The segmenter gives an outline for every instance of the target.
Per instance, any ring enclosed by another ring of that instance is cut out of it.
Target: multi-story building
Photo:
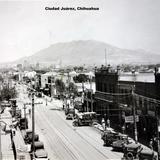
[[[123,79],[119,73],[119,69],[115,70],[111,69],[111,67],[102,67],[95,70],[95,81],[96,85],[95,100],[96,105],[94,105],[94,111],[101,115],[101,118],[105,118],[106,122],[110,122],[109,126],[110,124],[114,128],[118,130],[125,129],[125,132],[131,134],[129,135],[134,136],[134,132],[133,130],[134,126],[133,123],[125,123],[125,117],[133,115],[133,110],[135,107],[136,113],[139,117],[139,121],[137,122],[138,136],[140,141],[148,141],[154,136],[156,136],[157,132],[157,116],[159,116],[159,105],[160,93],[158,92],[160,88],[160,73],[156,72],[152,73],[152,77],[150,80],[144,79],[139,79],[135,77],[140,77],[140,75],[136,75],[133,71],[133,74],[129,75],[132,79],[129,78]]]

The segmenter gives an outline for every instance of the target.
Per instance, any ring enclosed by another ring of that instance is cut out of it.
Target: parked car
[[[148,148],[143,148],[140,144],[132,143],[133,144],[128,144],[124,145],[124,154],[122,160],[157,160],[157,156],[154,151]]]
[[[19,126],[20,130],[24,129],[28,129],[28,119],[26,118],[20,118],[19,122]]]
[[[142,160],[157,160],[158,158],[154,151],[148,148],[146,149],[142,148],[144,149],[140,152],[139,159]]]
[[[74,117],[75,115],[75,109],[73,108],[65,108],[65,115],[72,114],[73,114]]]
[[[139,155],[142,149],[143,149],[140,144],[136,143],[132,143],[130,144],[125,144],[124,147],[124,154],[122,160],[139,160]]]
[[[26,134],[24,138],[25,143],[26,143],[30,144],[32,141],[32,131],[31,130],[27,130],[26,133]],[[37,134],[33,135],[35,136],[34,139],[34,141],[39,141],[39,135]]]
[[[43,142],[39,141],[37,141],[37,143],[36,141],[34,145],[35,147],[35,154],[34,157],[35,155],[35,160],[49,160],[47,152],[45,151]]]
[[[35,160],[49,160],[47,152],[43,149],[39,149],[35,151]]]
[[[125,135],[112,131],[104,131],[103,133],[102,131],[101,138],[104,142],[104,146],[111,146],[114,141],[115,143],[115,141],[123,139],[123,136]]]
[[[35,150],[42,149],[44,149],[44,145],[43,142],[39,141],[37,141],[34,143],[35,149]]]
[[[123,152],[124,146],[125,144],[129,144],[134,143],[134,140],[130,138],[126,135],[122,135],[121,139],[113,142],[112,145],[111,145],[114,151],[118,151]]]
[[[67,113],[66,120],[73,120],[74,119],[74,115],[72,113],[69,113],[68,115]]]
[[[16,112],[15,117],[18,118],[16,119],[21,118],[21,110],[20,109],[16,109]]]

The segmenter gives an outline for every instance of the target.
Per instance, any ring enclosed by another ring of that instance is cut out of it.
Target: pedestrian
[[[64,111],[64,106],[65,106],[63,102],[63,109]]]
[[[101,123],[104,130],[105,130],[105,119],[103,117]]]
[[[150,147],[153,151],[153,139],[151,139],[149,143],[149,149]]]
[[[31,115],[31,109],[29,107],[29,111],[28,109],[29,112],[29,115]]]

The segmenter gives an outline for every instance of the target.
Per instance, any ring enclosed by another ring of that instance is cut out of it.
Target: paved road
[[[35,106],[35,117],[36,121],[35,124],[36,128],[36,132],[40,135],[40,141],[41,139],[44,143],[50,159],[53,160],[104,160],[109,159],[120,160],[123,154],[111,151],[111,147],[103,147],[103,143],[100,138],[100,133],[91,127],[74,127],[72,126],[72,122],[70,121],[65,120],[64,112],[59,110],[59,103],[56,101],[51,102],[53,103],[48,103],[47,107],[44,102],[44,104]],[[21,98],[24,97],[21,93]],[[40,101],[40,98],[39,100],[36,101]]]

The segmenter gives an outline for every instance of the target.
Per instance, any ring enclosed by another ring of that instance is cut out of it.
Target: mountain
[[[147,64],[160,63],[160,55],[155,54],[147,52],[143,50],[133,50],[123,49],[107,44],[106,43],[92,40],[88,40],[84,41],[78,40],[80,41],[75,41],[63,43],[57,43],[52,45],[47,48],[43,49],[29,57],[25,57],[17,61],[22,63],[22,61],[26,60],[31,63],[37,63],[35,62],[54,64],[62,63],[62,65],[81,65],[85,64],[90,65],[97,64],[95,65],[100,65],[105,63],[105,51],[106,53],[106,57],[107,63],[114,64],[120,64],[124,63],[128,64],[132,63],[133,64]]]

